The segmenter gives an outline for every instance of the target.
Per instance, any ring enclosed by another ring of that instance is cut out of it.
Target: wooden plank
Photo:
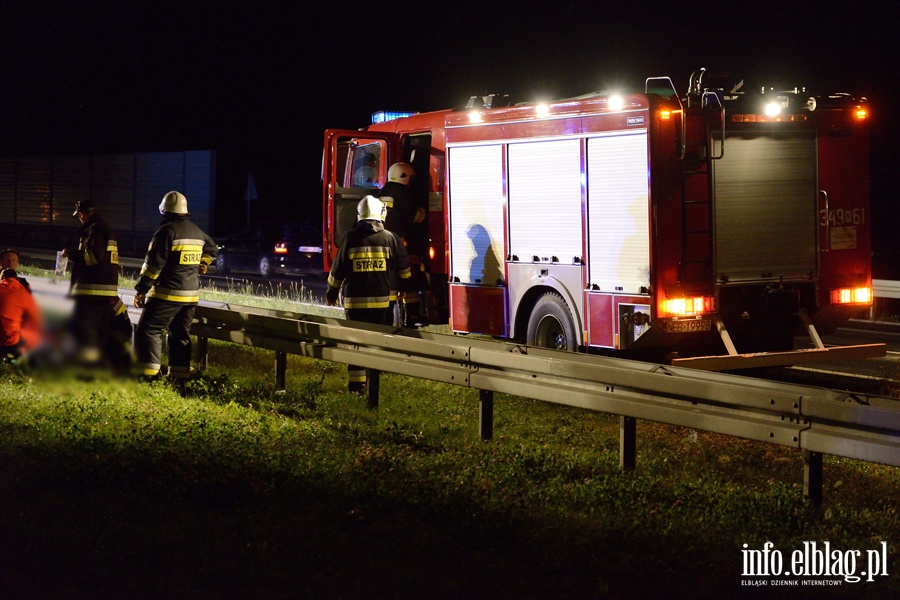
[[[676,366],[713,371],[726,371],[755,368],[785,366],[841,360],[856,360],[868,358],[885,357],[887,352],[886,344],[882,343],[798,350],[780,352],[772,352],[672,359],[672,365]]]

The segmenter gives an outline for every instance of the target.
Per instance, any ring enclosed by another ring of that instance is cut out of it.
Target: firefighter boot
[[[348,390],[352,393],[363,395],[366,391],[366,368],[353,365],[348,365]]]

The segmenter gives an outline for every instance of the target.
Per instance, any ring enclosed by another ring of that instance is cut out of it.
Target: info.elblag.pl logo
[[[814,541],[804,541],[801,548],[786,553],[776,548],[774,543],[766,542],[761,549],[751,549],[748,544],[743,544],[742,557],[743,576],[751,579],[742,579],[742,585],[764,586],[771,585],[804,586],[827,585],[840,585],[844,583],[873,582],[876,578],[888,576],[888,544],[883,540],[877,548],[862,550],[843,550],[832,547],[829,541],[820,544]]]

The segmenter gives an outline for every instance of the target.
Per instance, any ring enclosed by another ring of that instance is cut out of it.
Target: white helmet
[[[187,198],[179,192],[175,191],[169,191],[163,198],[159,206],[160,214],[171,213],[184,215],[188,214]]]
[[[377,198],[371,195],[366,195],[359,203],[357,208],[358,212],[358,220],[376,220],[383,221],[386,211],[385,205]]]
[[[388,171],[388,181],[393,182],[395,181],[404,185],[408,185],[411,178],[415,173],[412,167],[407,163],[399,162],[392,164]]]

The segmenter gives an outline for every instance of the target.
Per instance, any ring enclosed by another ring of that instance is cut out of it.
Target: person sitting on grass
[[[0,269],[11,269],[18,272],[19,266],[19,254],[17,250],[11,247],[7,247],[0,251]],[[31,292],[30,286],[26,279],[20,276],[19,275],[18,281],[27,291]]]
[[[31,350],[38,346],[41,340],[41,315],[34,298],[21,284],[14,269],[3,269],[0,273],[0,362],[18,362]]]

